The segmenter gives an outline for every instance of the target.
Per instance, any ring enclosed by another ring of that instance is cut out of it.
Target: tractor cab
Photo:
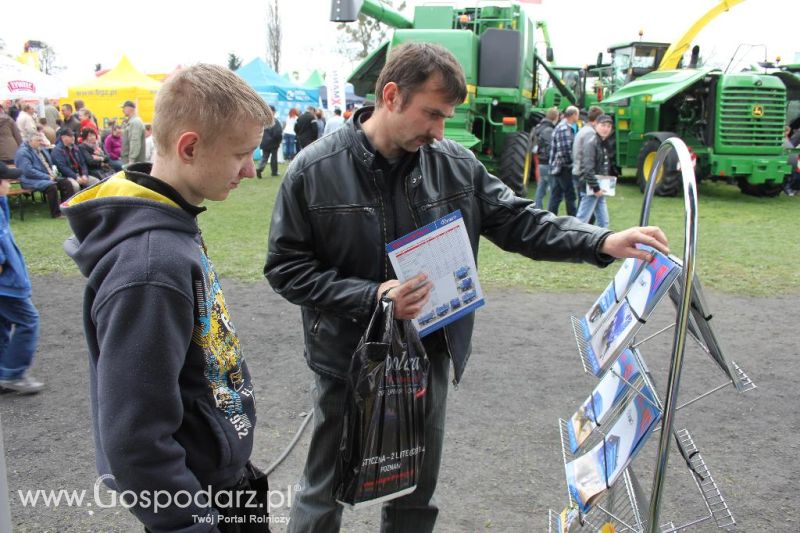
[[[611,63],[606,68],[612,92],[614,92],[626,84],[646,74],[656,70],[670,45],[669,43],[647,42],[637,41],[608,47],[608,51],[611,55]]]

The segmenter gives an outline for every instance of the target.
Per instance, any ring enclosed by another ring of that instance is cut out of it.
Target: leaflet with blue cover
[[[631,349],[625,349],[598,383],[592,393],[572,416],[567,425],[570,449],[574,455],[596,427],[604,425],[609,414],[631,393],[635,393],[631,386],[638,386],[642,373],[635,351]]]
[[[636,276],[622,301],[613,308],[613,312],[605,319],[591,336],[583,336],[587,344],[587,358],[592,371],[597,376],[602,375],[615,358],[630,342],[677,277],[681,270],[680,266],[668,257],[653,248],[642,245],[636,245],[652,254],[651,260],[645,263]]]
[[[412,322],[422,337],[474,311],[485,303],[478,276],[472,248],[460,210],[457,210],[386,245],[386,250],[393,268],[398,278],[402,283],[424,272],[432,285],[428,302],[419,315]]]
[[[615,277],[598,299],[592,306],[581,322],[584,334],[586,338],[591,337],[604,320],[612,313],[615,307],[623,298],[632,284],[645,262],[635,258],[627,258],[622,264]]]
[[[653,391],[644,383],[638,393],[630,397],[623,410],[603,439],[595,446],[582,455],[566,464],[566,473],[568,488],[573,499],[584,513],[589,511],[594,503],[605,491],[613,485],[641,449],[661,416],[661,412],[655,406]]]

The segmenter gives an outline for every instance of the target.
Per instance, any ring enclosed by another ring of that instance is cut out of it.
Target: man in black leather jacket
[[[658,228],[633,228],[617,234],[533,208],[531,201],[516,197],[501,181],[488,173],[471,152],[443,137],[445,120],[466,97],[465,75],[451,53],[435,45],[414,42],[394,49],[376,83],[376,107],[360,109],[349,124],[302,151],[287,170],[274,206],[265,274],[275,291],[302,308],[306,360],[316,376],[314,428],[300,492],[294,502],[288,532],[339,531],[342,508],[334,499],[336,461],[342,432],[348,367],[354,350],[381,295],[385,292],[395,301],[395,318],[408,319],[417,316],[427,301],[430,288],[423,273],[402,284],[396,279],[383,245],[460,208],[476,258],[481,235],[503,248],[535,259],[584,262],[606,267],[615,257],[646,256],[634,246],[639,241],[666,251],[666,239]],[[449,369],[452,361],[455,384],[461,379],[470,352],[474,315],[467,315],[422,339],[431,362],[426,405],[425,454],[416,491],[384,504],[382,512],[382,531],[432,531],[438,511],[433,499],[441,456]]]

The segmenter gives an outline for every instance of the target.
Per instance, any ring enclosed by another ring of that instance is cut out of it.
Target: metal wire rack
[[[656,178],[663,167],[670,151],[674,152],[680,163],[679,169],[682,175],[685,206],[685,239],[683,260],[675,259],[683,268],[682,274],[669,293],[677,312],[675,322],[639,342],[632,338],[627,346],[635,348],[669,330],[673,330],[672,356],[664,400],[660,398],[638,350],[633,351],[643,370],[642,378],[652,391],[657,405],[662,414],[661,422],[654,430],[661,429],[650,497],[646,497],[629,463],[620,477],[594,499],[588,512],[579,516],[581,527],[598,532],[605,524],[612,523],[616,532],[669,533],[687,530],[711,521],[720,529],[735,528],[736,521],[691,436],[686,429],[674,430],[674,413],[730,385],[740,393],[752,390],[757,387],[739,365],[725,356],[711,325],[711,316],[705,303],[700,283],[694,272],[697,225],[696,183],[689,153],[683,142],[674,137],[663,142],[656,155],[645,194],[640,225],[647,226]],[[672,521],[662,523],[659,518],[672,435],[703,501],[704,515],[677,525]],[[728,381],[680,405],[676,402],[682,371],[686,337],[692,339],[729,377]],[[564,466],[604,438],[604,425],[596,427],[573,455],[569,443],[568,422],[560,418],[559,425]],[[589,342],[585,339],[580,319],[570,317],[582,366],[586,373],[592,373]],[[549,509],[548,528],[550,532],[559,532],[559,515]],[[640,394],[638,384],[626,382],[633,394]],[[571,493],[567,490],[570,506],[576,505]],[[624,400],[614,409],[622,409]],[[605,418],[612,419],[619,412]]]

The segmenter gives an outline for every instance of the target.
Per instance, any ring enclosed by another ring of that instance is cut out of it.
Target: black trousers
[[[271,169],[271,176],[278,176],[278,154],[279,146],[277,146],[267,151],[262,151],[262,157],[259,163],[257,170],[259,175],[263,171],[267,164],[268,158]]]
[[[219,513],[220,519],[214,531],[222,533],[270,533],[269,522],[269,486],[267,476],[252,464],[248,463],[242,478],[238,483],[231,487],[215,491],[213,498],[216,499],[216,492],[240,493],[241,497],[233,496],[225,499],[233,502],[234,506],[229,507],[215,507]],[[242,504],[242,506],[235,506],[236,501]],[[145,528],[145,533],[151,533],[149,529]],[[256,507],[251,506],[256,503]],[[254,494],[253,498],[249,497]]]

